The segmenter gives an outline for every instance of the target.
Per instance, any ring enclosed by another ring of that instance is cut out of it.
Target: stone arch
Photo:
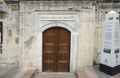
[[[77,67],[77,60],[78,62],[77,56],[78,58],[77,54],[77,50],[78,42],[77,43],[78,39],[78,32],[76,32],[74,28],[71,28],[73,27],[69,25],[64,23],[59,22],[47,23],[46,21],[46,24],[42,26],[40,26],[40,28],[36,33],[36,35],[35,40],[36,38],[35,42],[36,40],[35,45],[35,54],[36,52],[35,57],[38,59],[35,59],[35,64],[38,69],[40,69],[41,73],[42,71],[42,54],[43,48],[42,50],[43,45],[42,47],[43,36],[43,32],[47,29],[52,27],[56,27],[56,26],[64,28],[70,31],[71,33],[71,42],[70,46],[71,44],[70,49],[70,58],[71,56],[70,61],[70,72],[75,72],[75,71]]]
[[[56,23],[49,23],[41,27],[39,31],[43,32],[45,30],[52,27],[61,27],[66,29],[70,31],[71,32],[75,32],[73,28],[70,26],[66,24],[58,22],[54,22]]]

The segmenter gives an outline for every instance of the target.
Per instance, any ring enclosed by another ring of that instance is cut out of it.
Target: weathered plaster
[[[20,63],[20,66],[25,67],[32,67],[39,68],[39,70],[42,63],[40,62],[42,55],[41,51],[39,54],[38,50],[39,51],[43,50],[41,49],[40,48],[42,43],[38,42],[39,43],[35,42],[41,40],[42,32],[46,29],[57,25],[61,27],[64,27],[70,31],[71,31],[73,36],[71,45],[75,45],[74,46],[73,48],[79,48],[70,50],[73,52],[76,52],[76,54],[73,53],[73,56],[70,57],[74,60],[71,60],[71,71],[75,70],[78,67],[85,67],[92,66],[93,59],[94,45],[97,40],[95,42],[94,39],[96,36],[94,38],[94,34],[95,26],[99,26],[96,23],[94,5],[93,7],[91,2],[70,1],[21,1],[20,4],[20,10],[18,11],[11,11],[11,4],[8,5],[8,17],[3,20],[4,22],[4,33],[3,39],[4,37],[3,46],[3,54],[0,54],[1,58],[0,57],[0,62],[1,64],[5,63],[6,64],[11,63]],[[70,12],[76,12],[76,10],[79,10],[80,17],[78,14],[76,17],[76,21],[43,21],[39,22],[39,20],[36,15],[38,14],[36,13],[43,12],[48,11],[48,12],[52,11],[57,12],[55,13],[61,12],[61,14],[67,11]],[[8,31],[11,30],[12,32],[12,36],[8,37]],[[19,40],[18,44],[15,43],[17,43],[17,39]],[[102,26],[102,24],[99,25]],[[77,43],[78,45],[78,46],[76,45]],[[40,46],[36,46],[39,45],[41,45]],[[102,29],[101,27],[100,30]],[[45,29],[44,27],[45,25]]]

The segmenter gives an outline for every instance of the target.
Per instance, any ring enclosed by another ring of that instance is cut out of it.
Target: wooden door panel
[[[51,28],[43,32],[43,71],[47,72],[45,71],[50,72],[55,72],[56,68],[55,62],[56,64],[55,58],[56,60],[55,55],[56,57],[55,52],[56,42],[55,38],[56,40],[56,34],[55,29],[51,29]]]
[[[48,73],[48,71],[53,72],[68,72],[70,67],[70,32],[67,30],[63,28],[57,27],[52,27],[54,28],[50,28],[44,31],[43,36],[43,71],[47,71]]]
[[[68,30],[64,29],[60,28],[62,29],[59,29],[58,34],[59,38],[58,36],[58,56],[57,67],[57,71],[59,71],[68,72],[69,70],[70,65],[69,67],[70,63],[70,32]]]
[[[57,71],[55,72],[69,72],[69,65],[65,63],[59,62],[61,63],[57,63]]]

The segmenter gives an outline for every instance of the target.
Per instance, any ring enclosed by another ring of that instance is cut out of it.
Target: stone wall
[[[91,2],[86,2],[82,3],[75,1],[29,1],[31,2],[25,1],[27,2],[21,2],[20,5],[20,20],[21,34],[22,32],[20,39],[21,37],[21,42],[23,46],[22,45],[23,56],[23,60],[22,65],[26,67],[31,66],[35,66],[34,63],[34,59],[36,59],[35,57],[33,60],[35,49],[34,50],[35,44],[35,37],[34,39],[35,31],[35,11],[48,10],[52,11],[53,10],[57,10],[61,11],[66,10],[80,10],[80,21],[79,36],[78,59],[78,66],[82,67],[91,66],[92,66],[93,60],[94,41],[94,30],[95,24],[94,20],[95,20],[94,6],[92,6]]]
[[[3,41],[2,48],[3,46],[2,51],[2,53],[0,55],[1,56],[0,60],[0,64],[15,64],[19,65],[21,54],[19,48],[20,45],[19,44],[20,28],[19,19],[19,11],[11,11],[11,5],[7,5],[7,15],[6,13],[4,18],[0,20],[1,21],[3,22]]]
[[[7,5],[8,10],[8,14],[6,18],[2,20],[4,24],[3,30],[4,32],[3,39],[3,52],[4,53],[0,54],[0,64],[6,64],[10,63],[10,64],[14,63],[19,64],[20,62],[20,66],[25,67],[36,67],[35,62],[34,64],[35,59],[37,59],[34,53],[35,53],[35,21],[35,13],[36,11],[49,10],[49,11],[56,10],[62,11],[66,10],[69,11],[79,10],[80,12],[80,21],[79,34],[78,54],[78,61],[77,63],[78,67],[85,67],[92,66],[93,64],[93,60],[94,58],[99,60],[98,56],[96,56],[100,53],[96,53],[101,49],[102,33],[101,33],[103,29],[103,23],[98,21],[97,23],[96,21],[96,17],[95,6],[92,6],[92,2],[88,2],[72,1],[21,1],[19,4],[20,10],[18,11],[11,11],[11,6],[12,4]]]

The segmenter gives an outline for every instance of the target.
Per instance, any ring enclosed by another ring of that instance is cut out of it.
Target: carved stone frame
[[[70,72],[74,72],[76,70],[77,66],[78,58],[77,59],[78,55],[77,57],[78,53],[78,50],[77,52],[78,48],[77,49],[78,45],[78,36],[79,20],[79,11],[72,12],[70,11],[65,12],[67,11],[58,11],[60,12],[56,11],[58,12],[52,11],[53,12],[49,11],[51,12],[47,11],[47,13],[45,10],[44,15],[45,13],[48,14],[55,14],[53,13],[58,14],[56,13],[61,14],[65,14],[63,13],[68,14],[66,13],[70,14],[75,15],[76,20],[70,21],[71,20],[66,21],[62,20],[58,21],[52,20],[54,21],[43,20],[45,21],[40,21],[39,18],[40,15],[44,13],[41,11],[42,12],[38,12],[34,13],[36,14],[35,20],[36,19],[35,25],[36,23],[35,42],[35,56],[34,61],[36,68],[37,68],[41,71],[39,72],[42,72],[42,42],[43,38],[42,40],[43,35],[43,31],[49,28],[59,26],[57,27],[62,27],[68,29],[71,33],[71,37],[70,52]]]

